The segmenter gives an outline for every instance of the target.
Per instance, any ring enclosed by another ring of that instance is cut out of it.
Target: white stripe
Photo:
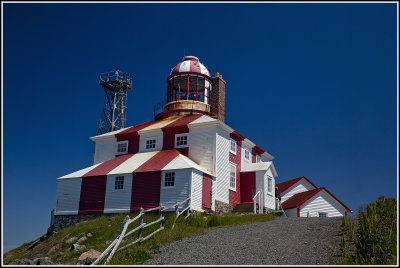
[[[149,130],[160,129],[165,126],[166,126],[171,123],[182,117],[183,116],[180,116],[176,117],[169,117],[156,122],[157,123],[152,124],[149,126],[138,131],[139,135],[141,133]]]
[[[77,178],[79,178],[81,177],[88,172],[95,168],[102,163],[98,163],[98,164],[85,168],[69,174],[61,177],[57,179]]]
[[[107,175],[122,174],[131,173],[146,162],[153,156],[159,152],[160,151],[156,151],[152,152],[142,153],[135,154],[127,160],[125,161],[121,164],[108,173]]]
[[[202,64],[200,62],[201,72],[201,73],[206,75],[210,76],[210,74],[206,67]]]
[[[204,123],[213,122],[217,121],[217,119],[211,118],[212,117],[206,115],[202,115],[201,117],[195,120],[188,124],[188,125],[192,125]]]
[[[168,170],[181,169],[194,168],[202,172],[212,175],[209,171],[205,169],[187,157],[183,155],[180,154],[164,167],[162,170]]]
[[[179,72],[190,72],[190,62],[192,61],[187,60],[189,61],[186,61],[182,62],[182,63],[179,68]]]

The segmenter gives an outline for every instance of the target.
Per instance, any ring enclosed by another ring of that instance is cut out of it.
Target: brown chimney
[[[217,115],[217,119],[223,122],[224,122],[225,118],[225,86],[226,82],[222,79],[222,75],[219,74],[219,72],[216,72],[214,78],[212,78],[212,82],[211,103],[211,112]]]

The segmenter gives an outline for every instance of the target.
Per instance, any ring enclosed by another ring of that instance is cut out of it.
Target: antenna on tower
[[[127,91],[132,88],[132,78],[128,73],[124,73],[116,69],[117,70],[106,73],[101,74],[99,84],[104,88],[105,96],[104,103],[100,119],[98,131],[98,135],[117,130],[121,129],[126,127],[127,94]]]

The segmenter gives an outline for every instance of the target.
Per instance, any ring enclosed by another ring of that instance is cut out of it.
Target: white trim
[[[229,175],[229,190],[235,191],[236,193],[237,185],[237,165],[231,162],[229,162],[230,166],[229,173],[230,177]],[[231,177],[232,167],[234,167],[235,173],[235,188],[232,188],[231,185]]]
[[[181,134],[175,134],[174,143],[174,147],[177,148],[184,148],[189,146],[188,141],[189,141],[189,137],[188,133],[183,133]],[[185,137],[186,135],[186,144],[182,145],[177,145],[177,141],[178,137]]]
[[[127,139],[126,141],[122,141],[116,142],[116,155],[120,155],[127,154],[128,152],[128,146],[129,144]],[[124,144],[126,145],[126,150],[122,152],[118,152],[118,148],[120,144],[121,145]]]

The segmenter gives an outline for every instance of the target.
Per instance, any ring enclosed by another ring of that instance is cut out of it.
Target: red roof
[[[321,191],[324,191],[334,199],[340,204],[348,211],[346,212],[351,212],[351,210],[340,201],[328,191],[323,187],[322,188],[318,188],[311,190],[299,193],[294,195],[281,204],[283,209],[300,208],[303,204],[314,196]]]
[[[298,182],[302,179],[304,179],[312,185],[313,187],[318,188],[305,177],[303,176],[301,177],[287,181],[277,184],[278,190],[281,194],[292,186]]]

